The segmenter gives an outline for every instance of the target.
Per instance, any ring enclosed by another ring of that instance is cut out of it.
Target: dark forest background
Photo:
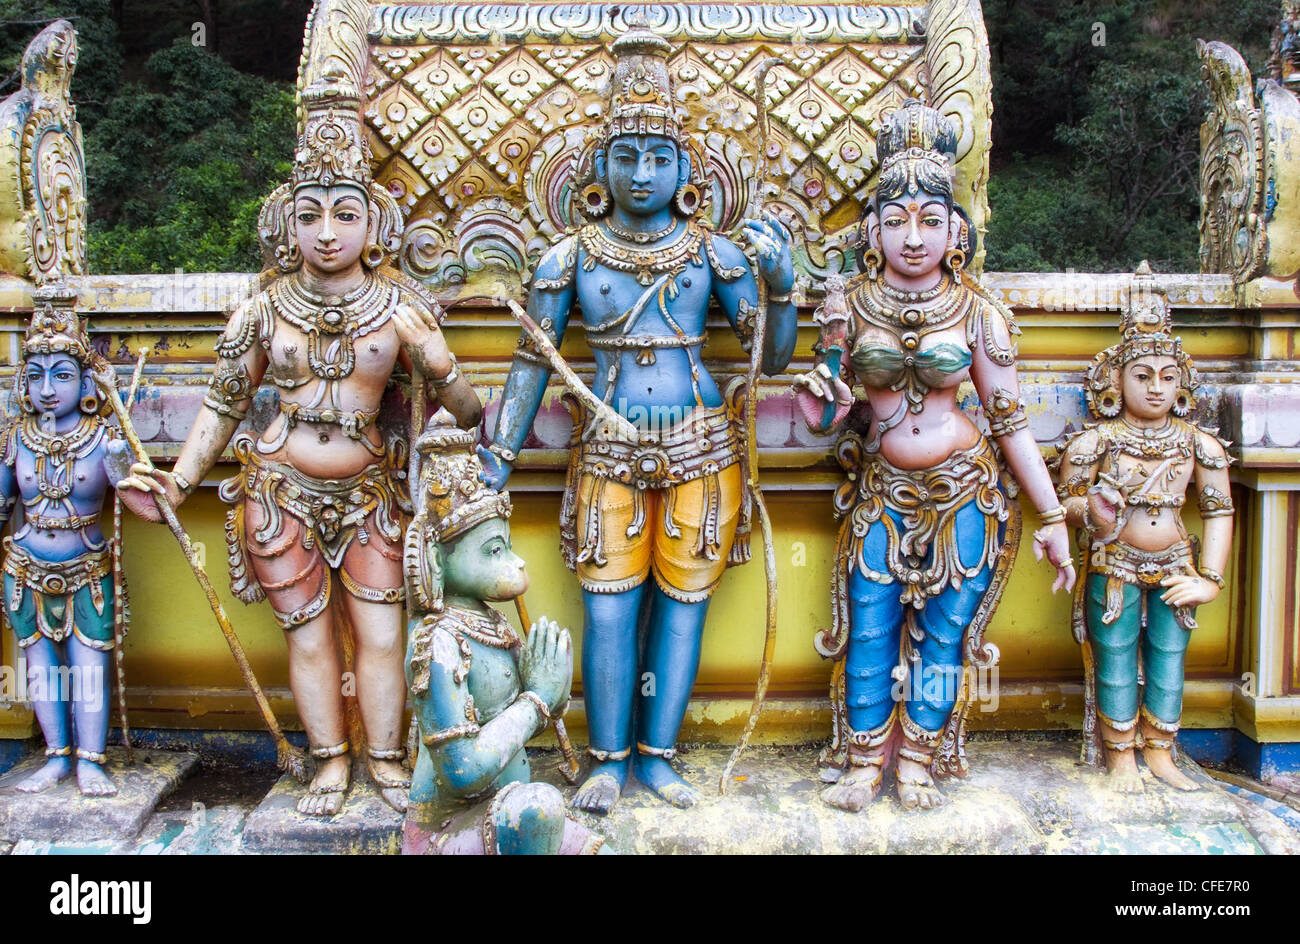
[[[1196,271],[1199,127],[1207,104],[1195,39],[1220,39],[1238,48],[1257,77],[1263,74],[1271,32],[1281,10],[1279,0],[1082,0],[983,0],[991,48],[995,107],[987,268],[997,271],[1129,271],[1145,257],[1160,271]],[[45,24],[62,15],[79,31],[80,57],[73,88],[83,128],[89,183],[91,268],[98,272],[249,271],[257,268],[255,220],[263,197],[288,175],[294,128],[292,87],[310,0],[0,0],[0,99],[19,88],[18,64],[25,45]]]

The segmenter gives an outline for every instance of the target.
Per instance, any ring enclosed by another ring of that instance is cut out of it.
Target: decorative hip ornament
[[[815,370],[795,380],[797,403],[815,432],[838,427],[850,413],[854,379],[865,387],[872,417],[864,432],[843,432],[835,452],[847,476],[835,494],[835,514],[842,519],[832,594],[834,626],[814,640],[818,653],[835,661],[831,685],[834,734],[821,759],[826,803],[856,811],[875,799],[886,771],[896,765],[899,798],[905,808],[930,808],[945,801],[934,779],[966,775],[965,720],[985,671],[997,663],[997,648],[983,639],[1013,563],[1020,532],[1017,483],[1040,512],[1044,526],[1034,537],[1058,571],[1055,588],[1074,585],[1064,518],[1029,428],[1015,373],[1015,325],[1009,312],[964,272],[965,260],[975,256],[974,231],[963,209],[954,203],[951,155],[957,143],[950,120],[914,99],[890,114],[879,135],[881,175],[863,223],[863,275],[848,284],[829,279],[825,304],[814,316],[820,327]],[[984,403],[987,436],[957,406],[956,388],[969,377]]]
[[[406,534],[405,569],[411,593],[406,669],[419,735],[420,752],[407,815],[403,851],[408,854],[593,853],[601,849],[604,840],[565,815],[563,795],[550,785],[530,783],[525,743],[562,717],[569,703],[573,656],[568,632],[543,617],[522,640],[489,601],[520,600],[528,582],[524,562],[510,550],[508,519],[512,510],[508,494],[482,484],[482,464],[475,454],[476,433],[453,428],[444,411],[433,416],[418,443],[423,471],[416,502],[421,506]]]
[[[340,811],[350,783],[353,740],[366,737],[365,764],[388,804],[405,811],[410,780],[399,732],[405,700],[399,647],[403,602],[402,543],[408,431],[378,429],[382,393],[403,350],[416,366],[411,402],[413,430],[421,429],[428,377],[440,402],[467,428],[481,419],[481,404],[448,349],[439,326],[443,311],[421,286],[383,264],[400,243],[402,217],[393,197],[373,182],[361,115],[360,78],[331,60],[300,78],[300,124],[292,178],[267,198],[258,223],[267,266],[262,291],[234,312],[217,347],[217,361],[203,409],[171,474],[146,469],[176,505],[207,475],[231,439],[241,472],[221,485],[220,496],[231,505],[225,524],[233,593],[245,602],[269,601],[288,642],[295,697],[318,769],[297,809],[308,816],[332,816]],[[352,637],[356,675],[367,681],[355,691],[360,725],[349,731],[333,638],[341,625]],[[236,431],[257,392],[251,378],[265,376],[279,391],[279,415],[259,438]],[[331,5],[320,6],[309,29],[342,29]]]
[[[1197,785],[1175,767],[1173,749],[1181,718],[1185,652],[1195,624],[1195,606],[1214,600],[1225,584],[1223,576],[1231,544],[1233,512],[1226,445],[1215,432],[1184,420],[1196,404],[1197,372],[1173,332],[1167,297],[1143,262],[1125,299],[1121,342],[1096,356],[1086,378],[1088,403],[1098,421],[1068,439],[1059,459],[1058,489],[1071,525],[1079,528],[1086,564],[1075,594],[1072,629],[1083,648],[1085,669],[1084,761],[1107,767],[1113,786],[1124,793],[1143,790],[1134,754],[1139,746],[1153,775],[1180,790],[1195,790]],[[1180,516],[1189,488],[1195,491],[1204,529],[1198,564],[1195,539],[1187,533]]]
[[[29,694],[46,743],[47,763],[16,786],[27,793],[45,790],[75,771],[80,792],[89,796],[113,795],[118,789],[104,771],[109,713],[109,674],[114,650],[119,650],[118,683],[123,732],[129,748],[119,647],[127,629],[125,591],[120,566],[120,534],[106,537],[99,520],[112,479],[105,463],[109,445],[120,434],[101,417],[96,374],[111,384],[113,369],[93,350],[75,309],[76,295],[60,286],[48,286],[35,292],[35,307],[22,349],[15,393],[23,412],[0,431],[0,527],[8,520],[19,498],[24,512],[10,535],[4,538],[3,588],[5,621],[14,631],[28,669]]]
[[[700,219],[708,188],[699,151],[682,130],[667,68],[671,45],[648,29],[634,26],[616,40],[607,118],[578,157],[574,187],[592,221],[564,237],[543,256],[532,278],[527,312],[513,305],[524,329],[502,398],[492,445],[482,454],[488,483],[503,488],[540,407],[551,369],[559,372],[575,403],[573,448],[561,510],[561,539],[566,561],[578,577],[588,613],[583,639],[585,698],[594,768],[572,802],[580,809],[603,814],[615,805],[630,771],[668,802],[683,807],[696,803],[699,793],[672,769],[676,742],[696,673],[707,605],[727,566],[749,559],[749,513],[753,504],[739,407],[743,385],[722,389],[702,363],[706,313],[713,298],[767,373],[781,371],[793,353],[795,310],[788,297],[793,282],[788,233],[771,217],[747,221],[740,231],[755,248],[759,275],[771,292],[771,330],[756,338],[760,297],[756,276],[737,243],[714,233]],[[557,352],[564,330],[577,313],[596,360],[596,382],[590,390]],[[637,627],[649,609],[645,654],[638,653]],[[636,681],[647,671],[657,680],[653,692],[638,692]],[[634,727],[632,706],[642,705]]]

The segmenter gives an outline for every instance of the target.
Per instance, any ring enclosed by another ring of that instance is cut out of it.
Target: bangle
[[[1048,526],[1058,524],[1064,524],[1066,519],[1066,514],[1064,506],[1058,503],[1055,507],[1040,513],[1040,519],[1043,524]]]
[[[488,451],[495,455],[503,461],[512,464],[518,459],[518,454],[506,447],[495,442],[487,446]]]
[[[552,716],[545,702],[535,693],[530,690],[525,689],[520,692],[516,700],[522,699],[530,702],[540,715],[544,721],[550,721]]]
[[[439,378],[435,377],[430,379],[434,388],[442,389],[448,386],[455,382],[458,377],[458,363],[454,355],[449,355],[451,362],[451,368],[443,377]]]
[[[780,304],[789,303],[791,299],[791,292],[787,292],[783,294],[769,294],[767,298],[768,302]]]
[[[178,472],[174,471],[171,474],[172,480],[174,481],[182,495],[189,496],[195,488],[195,485]]]
[[[1222,575],[1212,569],[1206,567],[1202,567],[1198,569],[1198,574],[1203,578],[1217,585],[1220,590],[1224,589],[1226,585],[1225,581]]]

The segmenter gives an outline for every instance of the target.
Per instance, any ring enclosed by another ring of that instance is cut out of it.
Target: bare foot
[[[333,758],[319,762],[316,773],[308,788],[308,792],[298,800],[297,809],[299,813],[316,816],[334,816],[342,809],[346,791],[350,783],[351,757],[345,753],[342,757]]]
[[[1199,791],[1200,786],[1179,770],[1173,760],[1171,751],[1167,749],[1146,747],[1143,751],[1143,758],[1152,774],[1165,783],[1176,789],[1187,792]]]
[[[77,781],[80,792],[86,796],[109,796],[117,794],[118,788],[99,765],[84,759],[77,762]]]
[[[897,791],[900,802],[905,810],[926,809],[938,808],[947,802],[947,798],[936,787],[928,767],[899,756],[897,770]]]
[[[596,814],[605,815],[610,811],[619,798],[630,766],[630,757],[620,760],[597,765],[575,795],[570,804],[573,808]]]
[[[1105,756],[1109,783],[1112,790],[1125,794],[1142,794],[1145,789],[1136,762],[1133,750],[1116,751],[1105,749]]]
[[[698,804],[700,797],[699,792],[672,769],[671,764],[663,757],[643,755],[638,755],[636,761],[636,773],[639,780],[654,791],[663,799],[678,808],[688,808]]]
[[[409,802],[410,774],[399,760],[379,760],[368,757],[368,766],[371,778],[380,789],[380,794],[391,807],[399,812],[406,812]]]
[[[71,759],[67,757],[52,757],[41,768],[18,783],[15,789],[28,793],[36,793],[47,789],[68,776],[73,770]]]
[[[882,777],[881,767],[872,765],[864,767],[854,767],[841,775],[837,783],[821,791],[821,799],[826,803],[836,808],[850,812],[859,812],[872,802],[878,794]]]

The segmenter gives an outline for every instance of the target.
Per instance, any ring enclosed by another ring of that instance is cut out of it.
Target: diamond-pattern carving
[[[887,79],[861,58],[846,49],[816,73],[813,79],[847,108],[852,109],[868,99],[886,83]]]
[[[366,115],[368,121],[388,143],[396,147],[404,141],[421,125],[431,117],[432,113],[415,93],[402,84],[397,83],[367,106]]]
[[[486,37],[470,45],[462,34],[450,41],[372,47],[368,86],[372,103],[367,110],[379,179],[419,219],[440,219],[442,273],[451,245],[480,261],[460,260],[472,279],[487,259],[530,258],[542,241],[580,220],[573,206],[572,168],[579,149],[598,131],[605,112],[614,59],[607,43],[575,43],[570,36],[520,43],[515,35]],[[863,197],[877,170],[875,139],[882,116],[921,91],[922,46],[890,43],[775,41],[762,34],[745,43],[699,39],[675,44],[669,62],[680,118],[704,158],[714,224],[729,230],[747,213],[758,169],[762,168],[761,196],[806,237],[801,265],[831,265],[821,243],[840,245],[857,222]],[[757,154],[757,70],[768,58],[777,57],[766,81],[769,132],[766,156]],[[527,210],[512,224],[487,207],[490,201]],[[403,263],[419,275],[431,264],[413,249]]]
[[[780,121],[809,145],[815,145],[823,139],[831,127],[848,113],[833,97],[812,81],[806,81],[790,94],[782,99],[772,111],[772,116]]]
[[[427,58],[414,70],[405,77],[405,81],[431,109],[440,109],[474,83],[459,66],[454,57],[440,49]]]
[[[517,48],[502,59],[484,76],[483,81],[496,92],[497,97],[504,102],[517,114],[522,114],[529,103],[556,83],[557,78],[549,73],[537,59],[527,53],[522,46]]]
[[[456,101],[443,113],[462,140],[477,149],[496,134],[510,117],[510,110],[480,86],[476,86],[471,92]]]

